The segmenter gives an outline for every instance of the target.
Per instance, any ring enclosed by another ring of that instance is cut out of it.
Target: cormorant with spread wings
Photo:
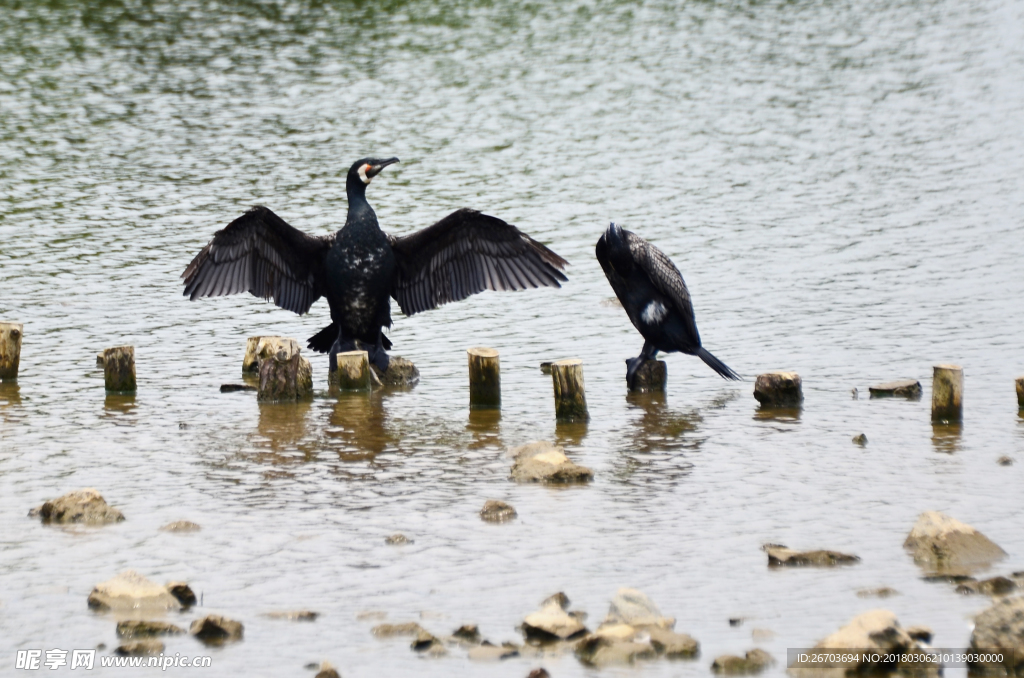
[[[334,236],[311,236],[289,225],[267,207],[255,206],[214,235],[183,272],[184,294],[192,299],[227,295],[248,291],[255,296],[273,300],[277,306],[304,315],[318,298],[326,297],[333,322],[308,340],[310,349],[331,354],[331,370],[336,369],[336,352],[366,349],[373,364],[386,371],[391,343],[381,329],[392,325],[389,296],[394,298],[407,316],[487,290],[515,290],[544,287],[560,287],[566,260],[505,221],[470,209],[459,209],[431,226],[409,235],[396,237],[382,232],[364,193],[372,178],[399,159],[365,158],[353,164],[347,175],[348,212],[345,224]]]

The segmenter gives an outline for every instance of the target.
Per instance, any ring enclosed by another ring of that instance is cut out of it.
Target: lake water
[[[705,676],[714,656],[764,647],[784,666],[787,647],[808,647],[862,611],[884,606],[906,624],[929,624],[937,647],[963,647],[986,597],[958,595],[949,584],[928,582],[900,545],[920,512],[938,509],[977,527],[1010,554],[991,574],[1024,570],[1024,418],[1018,415],[1012,379],[1024,372],[1024,3],[1012,0],[793,2],[227,2],[112,0],[37,3],[0,2],[0,319],[25,323],[20,379],[0,387],[0,671],[11,676],[16,649],[116,647],[115,618],[86,609],[91,587],[130,567],[159,582],[186,579],[204,603],[174,622],[215,611],[245,623],[245,641],[214,650],[212,675],[313,676],[304,665],[328,659],[346,676],[523,676],[541,664],[555,676]],[[401,157],[367,192],[386,231],[407,234],[467,205],[513,222],[572,262],[564,289],[484,294],[413,318],[395,317],[393,353],[415,361],[423,377],[414,390],[334,398],[325,394],[327,357],[312,356],[318,398],[306,404],[258,406],[252,393],[220,394],[219,384],[238,381],[246,336],[275,333],[304,340],[329,321],[324,301],[302,318],[247,295],[191,303],[181,296],[179,273],[215,231],[258,202],[309,233],[329,234],[345,220],[344,172],[363,155]],[[594,671],[568,655],[476,665],[456,648],[446,658],[423,659],[404,640],[375,640],[362,611],[383,612],[388,622],[417,621],[439,635],[473,621],[492,642],[522,639],[514,627],[547,596],[561,589],[595,626],[623,585],[641,589],[702,644],[702,658]],[[748,381],[726,383],[695,358],[672,354],[665,398],[627,397],[623,361],[642,346],[592,256],[595,241],[610,220],[643,234],[674,258],[690,288],[704,345]],[[540,439],[556,441],[597,475],[591,486],[556,488],[511,483],[506,447]],[[48,528],[26,517],[29,507],[82,487],[97,487],[128,521],[103,528]],[[590,425],[556,426],[550,381],[538,363],[569,356],[584,360]],[[483,345],[501,351],[503,408],[498,418],[469,413],[465,348]],[[773,369],[795,369],[804,379],[805,404],[798,416],[766,416],[751,396],[754,376]],[[944,361],[965,366],[963,429],[931,426],[931,366]],[[863,561],[845,568],[770,571],[763,542],[855,552]],[[122,343],[136,346],[139,384],[135,398],[105,397],[96,351]],[[897,378],[918,378],[926,389],[921,401],[869,400],[867,385]],[[511,502],[520,518],[502,526],[483,523],[477,513],[489,497]],[[301,607],[322,613],[313,624],[267,619],[264,613]],[[194,638],[169,637],[167,654],[208,654]],[[180,518],[203,525],[197,534],[169,534],[157,528]],[[894,587],[901,595],[881,601],[856,596],[862,587]],[[383,543],[395,531],[415,541],[401,548]]]

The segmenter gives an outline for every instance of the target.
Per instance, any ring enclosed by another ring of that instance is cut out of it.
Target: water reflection
[[[0,406],[21,405],[20,387],[16,381],[0,382]]]
[[[104,402],[104,418],[116,418],[122,415],[128,415],[134,413],[137,407],[136,396],[134,393],[107,393]],[[131,422],[125,422],[126,424]]]
[[[381,390],[372,393],[348,392],[339,393],[329,418],[329,425],[324,431],[325,440],[330,448],[336,450],[341,461],[355,461],[371,459],[389,447],[397,445],[398,437],[390,430],[386,395]]]
[[[786,408],[758,406],[754,413],[753,417],[754,421],[775,422],[793,424],[799,423],[802,412],[802,407],[792,407]]]
[[[686,445],[690,446],[699,445],[699,442],[684,438],[684,434],[694,432],[702,419],[698,411],[676,412],[668,407],[666,394],[662,392],[650,392],[646,393],[629,393],[625,398],[631,406],[630,411],[641,410],[643,414],[633,422],[633,438],[629,448],[641,452],[652,452],[675,449]]]
[[[472,449],[478,449],[497,446],[504,447],[500,435],[501,409],[474,409],[470,408],[466,427],[466,431],[472,434],[473,438],[468,447]]]
[[[580,446],[588,433],[589,422],[585,421],[574,421],[572,422],[556,422],[555,434],[556,444],[566,447]]]
[[[933,432],[932,437],[932,441],[935,451],[948,454],[952,454],[960,451],[961,447],[962,423],[933,423],[932,428]]]
[[[307,400],[290,403],[260,403],[259,410],[256,444],[275,453],[296,449],[308,434],[308,416],[313,403]]]

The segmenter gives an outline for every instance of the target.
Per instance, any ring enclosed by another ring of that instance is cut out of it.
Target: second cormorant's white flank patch
[[[642,318],[645,322],[653,324],[659,322],[665,317],[667,310],[665,306],[658,301],[652,301],[647,305],[642,314]]]
[[[358,173],[360,178],[364,184],[368,184],[371,182],[371,178],[366,175],[366,171],[369,165],[365,164],[359,168]]]

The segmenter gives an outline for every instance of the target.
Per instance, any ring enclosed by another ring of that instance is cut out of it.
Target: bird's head
[[[387,166],[399,162],[397,156],[389,159],[365,158],[359,160],[352,165],[348,173],[347,182],[349,186],[360,186],[364,187],[370,184],[371,180]]]

